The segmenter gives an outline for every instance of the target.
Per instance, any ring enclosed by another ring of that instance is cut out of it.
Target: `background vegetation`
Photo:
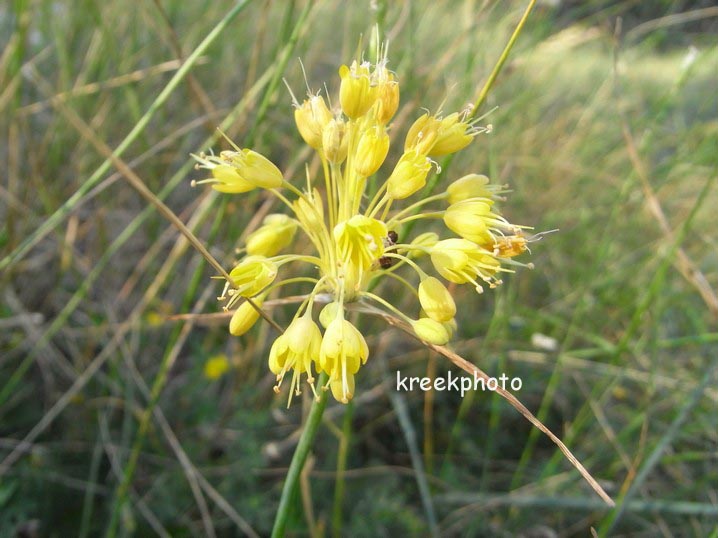
[[[299,56],[314,90],[325,81],[334,96],[338,65],[351,59],[360,35],[377,23],[390,41],[391,66],[401,79],[402,104],[391,134],[400,139],[421,108],[461,109],[476,96],[528,2],[520,1],[289,2],[254,0],[218,29],[233,2],[130,2],[18,0],[0,7],[0,157],[5,164],[0,193],[0,461],[0,536],[91,536],[105,534],[124,475],[130,500],[118,515],[124,535],[219,536],[268,535],[308,399],[286,408],[286,394],[275,396],[265,357],[274,330],[264,323],[239,340],[226,334],[226,316],[172,317],[219,312],[214,271],[128,183],[107,158],[107,148],[122,147],[122,158],[229,267],[235,246],[273,206],[261,193],[233,198],[191,187],[190,152],[221,146],[214,127],[221,125],[238,144],[261,150],[296,178],[309,157],[294,128],[290,100],[280,76],[301,96],[305,88]],[[445,376],[452,365],[377,321],[362,320],[373,356],[358,378],[357,397],[349,407],[330,403],[288,525],[293,535],[392,536],[586,536],[591,528],[610,536],[718,536],[716,372],[718,255],[715,185],[718,155],[718,11],[711,2],[560,1],[539,3],[485,105],[495,132],[479,138],[443,172],[447,180],[477,170],[514,189],[503,209],[509,220],[556,232],[531,247],[535,270],[512,274],[501,288],[481,296],[461,292],[455,350],[489,373],[522,377],[519,398],[564,440],[619,504],[609,511],[556,449],[498,396],[478,392],[462,400],[457,393],[395,393],[394,372]],[[178,85],[170,81],[181,64],[214,29],[221,31]],[[232,369],[215,381],[203,375],[207,360],[225,354]],[[271,313],[282,324],[290,314],[279,307]]]

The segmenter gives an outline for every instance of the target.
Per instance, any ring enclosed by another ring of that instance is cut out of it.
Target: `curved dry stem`
[[[561,451],[567,459],[579,472],[592,488],[603,500],[610,507],[616,506],[614,501],[573,454],[567,446],[546,426],[539,420],[510,392],[498,385],[495,391],[505,399],[534,426],[548,437]],[[440,354],[465,371],[487,382],[491,379],[485,372],[456,353],[445,347],[427,343],[418,338],[410,326],[399,319],[373,307],[367,305],[361,309],[370,314],[381,317],[388,323],[404,332],[420,342],[426,347]]]

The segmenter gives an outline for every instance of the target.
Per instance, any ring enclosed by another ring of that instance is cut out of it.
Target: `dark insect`
[[[394,252],[395,250],[393,246],[397,244],[398,240],[398,235],[395,231],[391,230],[387,233],[387,238],[384,238],[384,242],[385,252]],[[382,269],[388,269],[395,265],[399,260],[396,258],[388,256],[383,256],[378,259],[379,264]]]

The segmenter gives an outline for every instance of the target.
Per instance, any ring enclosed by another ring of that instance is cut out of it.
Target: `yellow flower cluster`
[[[374,64],[356,61],[340,68],[339,110],[332,110],[320,94],[311,94],[301,103],[294,98],[296,126],[303,140],[317,152],[322,165],[323,181],[316,181],[307,174],[305,191],[284,179],[280,170],[267,158],[251,150],[238,148],[215,155],[197,155],[198,167],[209,170],[212,176],[196,183],[207,183],[222,193],[242,193],[257,188],[270,190],[292,214],[270,214],[258,229],[247,237],[244,258],[232,269],[222,297],[228,299],[226,309],[231,309],[243,298],[252,298],[239,304],[230,320],[230,334],[242,335],[260,318],[256,309],[273,289],[290,282],[310,282],[312,287],[287,328],[272,344],[268,367],[277,377],[277,392],[287,372],[293,371],[289,397],[300,392],[302,373],[316,395],[314,372],[328,372],[327,386],[338,401],[348,403],[355,391],[354,377],[370,355],[363,335],[347,318],[345,306],[352,301],[369,301],[409,323],[419,338],[432,344],[446,345],[456,328],[454,299],[442,281],[426,273],[416,262],[425,254],[438,275],[455,284],[471,283],[480,293],[484,283],[492,287],[500,283],[499,273],[510,270],[505,265],[522,265],[510,259],[527,250],[527,241],[519,226],[512,225],[499,214],[495,204],[503,190],[481,175],[471,174],[454,181],[444,192],[428,196],[397,210],[394,203],[411,197],[424,187],[432,170],[441,171],[432,158],[452,154],[468,146],[477,134],[488,131],[469,120],[467,112],[445,115],[424,113],[409,127],[402,154],[384,180],[374,176],[385,162],[390,149],[389,124],[399,105],[399,82],[388,68],[385,54]],[[370,291],[374,280],[390,274],[418,298],[418,319],[401,312],[392,302]],[[411,240],[400,239],[406,223],[423,219],[440,219],[458,236],[440,240],[436,233],[426,232]],[[282,266],[293,261],[307,262],[318,271],[314,277],[295,277],[275,282]],[[280,253],[292,244],[298,229],[313,246],[316,255]],[[405,268],[419,276],[417,288],[398,272]],[[316,316],[324,331],[314,320],[314,303],[325,303]],[[438,209],[426,210],[428,204],[447,205]]]

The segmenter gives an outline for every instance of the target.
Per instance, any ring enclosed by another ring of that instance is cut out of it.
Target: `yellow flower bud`
[[[442,323],[450,320],[456,315],[456,306],[452,296],[447,289],[439,280],[434,277],[428,277],[423,279],[418,288],[418,293],[420,302],[423,309],[429,318]]]
[[[343,64],[338,72],[341,78],[340,93],[340,101],[342,109],[345,115],[351,119],[356,119],[364,115],[372,106],[376,100],[377,96],[377,89],[371,85],[369,67],[368,63],[357,64],[355,60],[349,68]]]
[[[393,74],[389,72],[384,68],[385,75],[379,83],[377,87],[377,100],[375,105],[376,111],[375,117],[379,124],[386,125],[391,119],[397,111],[400,100],[399,84],[395,80]]]
[[[441,323],[430,318],[420,318],[420,319],[412,322],[412,328],[419,338],[430,344],[441,345],[445,345],[450,339],[449,333],[446,327]]]
[[[453,182],[447,189],[449,204],[454,204],[458,202],[472,198],[490,198],[494,195],[488,187],[489,179],[486,175],[473,174],[469,174]]]
[[[334,164],[339,164],[346,160],[348,148],[348,140],[345,135],[346,131],[344,121],[340,119],[332,119],[325,127],[322,134],[322,143],[323,153],[327,160]]]
[[[411,150],[402,155],[387,182],[387,192],[390,197],[394,199],[403,199],[409,197],[425,186],[427,176],[431,168],[431,162],[427,157],[416,150]]]
[[[441,121],[425,112],[413,123],[408,132],[405,141],[404,151],[407,152],[414,150],[422,154],[427,155],[433,146],[437,138]]]
[[[429,152],[430,155],[435,157],[442,156],[459,151],[468,145],[473,140],[473,134],[471,134],[469,124],[463,121],[459,121],[459,113],[454,113],[441,120],[436,140]]]
[[[297,127],[300,134],[306,143],[315,150],[320,150],[322,147],[322,140],[323,132],[326,126],[332,119],[332,115],[325,103],[324,98],[318,95],[313,95],[296,108],[294,114]]]
[[[297,222],[286,215],[282,214],[269,214],[263,221],[263,225],[249,235],[246,242],[246,250],[248,255],[258,255],[270,257],[275,255],[292,242],[296,232],[297,226]]]
[[[357,174],[363,177],[367,177],[375,173],[380,167],[384,161],[388,153],[390,140],[383,126],[376,125],[364,131],[360,137],[354,162]]]
[[[486,198],[475,198],[458,202],[452,205],[445,211],[443,220],[448,228],[464,238],[478,244],[493,244],[495,237],[491,230],[502,229],[512,232],[514,228],[506,220],[491,211],[493,201]]]
[[[316,188],[310,193],[305,193],[305,197],[295,200],[292,205],[296,215],[303,228],[309,232],[317,234],[321,234],[324,227],[324,222],[323,201],[319,192]]]
[[[233,268],[229,274],[236,289],[235,294],[244,297],[252,297],[256,295],[273,282],[277,274],[277,267],[275,263],[268,259],[262,256],[248,256],[241,261],[238,265]]]
[[[258,310],[247,301],[245,301],[237,308],[230,319],[229,328],[230,335],[241,336],[250,330],[260,317]],[[256,306],[261,308],[263,301],[262,299],[255,298],[251,300]]]

